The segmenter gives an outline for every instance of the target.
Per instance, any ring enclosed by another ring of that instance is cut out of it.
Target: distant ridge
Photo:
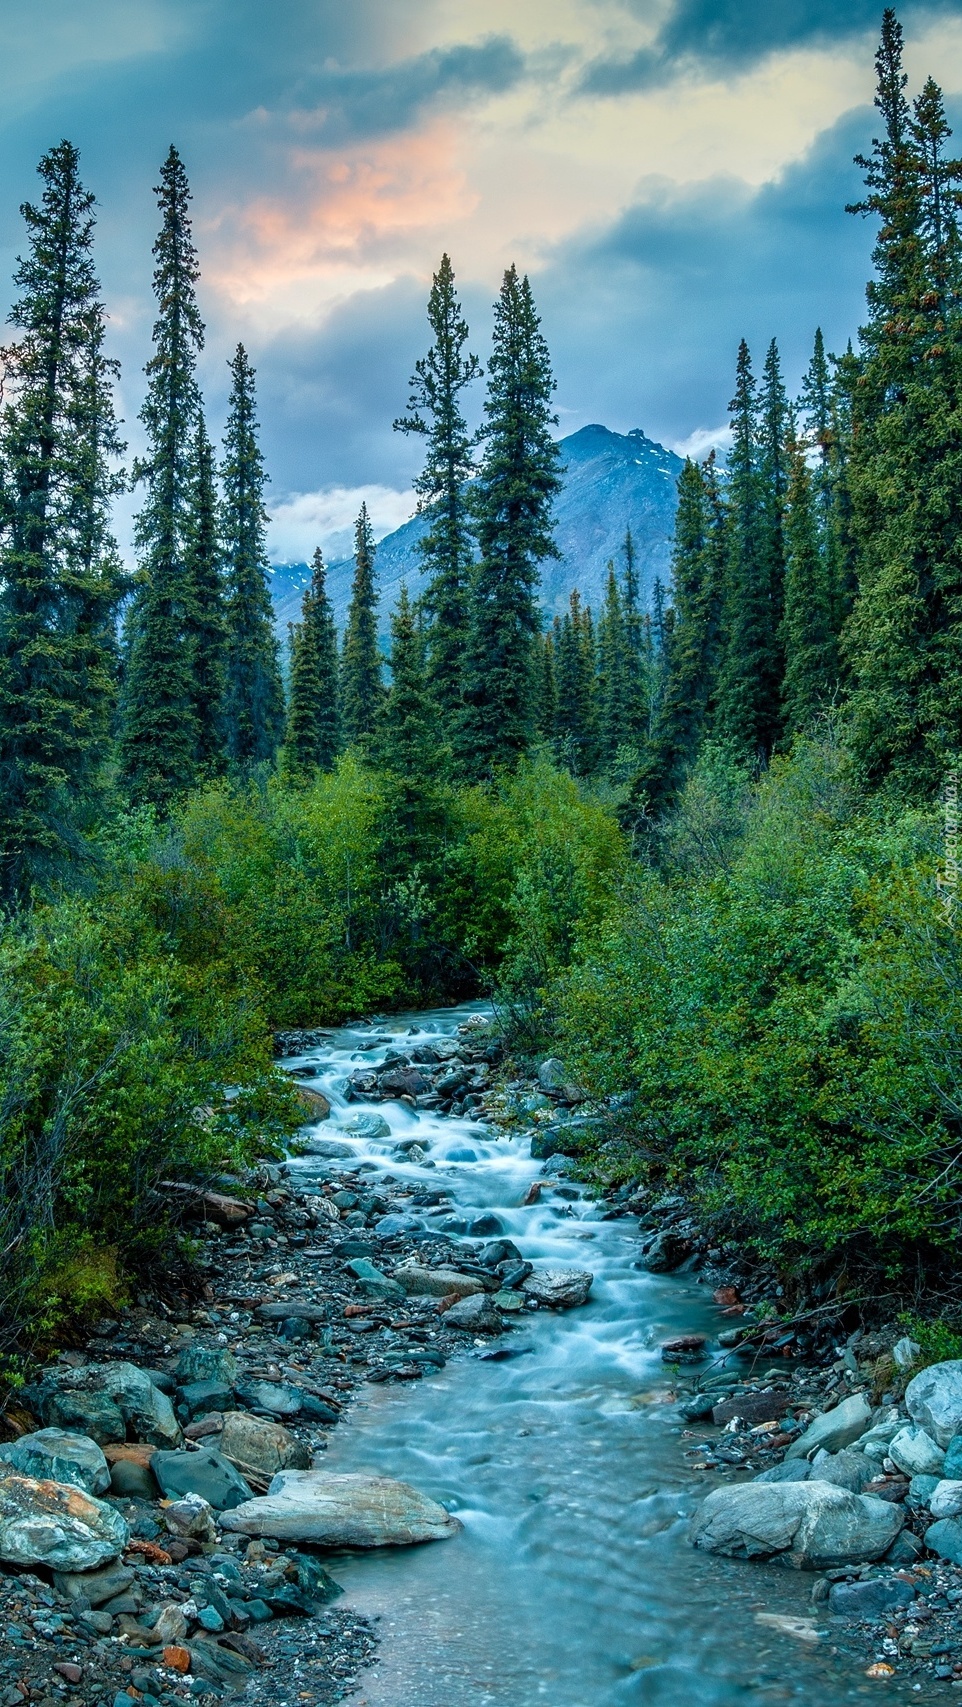
[[[676,502],[676,482],[683,465],[679,456],[647,437],[640,428],[621,435],[601,425],[588,425],[559,442],[565,466],[562,488],[555,502],[555,535],[561,556],[542,565],[541,603],[549,617],[564,610],[573,587],[597,610],[603,599],[609,558],[621,569],[625,531],[630,527],[636,545],[642,600],[648,603],[655,578],[668,582]],[[426,578],[417,544],[428,526],[424,518],[414,517],[378,543],[376,564],[382,599],[382,628],[387,631],[389,614],[405,581],[413,597],[422,590]],[[286,624],[299,618],[302,591],[310,576],[307,564],[274,565],[272,589],[277,623],[286,637]],[[344,625],[354,564],[343,558],[328,565],[328,582],[337,622]]]

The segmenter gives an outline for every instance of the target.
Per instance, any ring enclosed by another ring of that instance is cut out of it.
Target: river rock
[[[423,1229],[423,1222],[417,1217],[405,1214],[393,1213],[379,1218],[374,1225],[374,1233],[381,1238],[390,1238],[410,1235],[419,1232]]]
[[[953,1518],[962,1515],[962,1480],[940,1479],[931,1494],[929,1501],[929,1508],[934,1518],[939,1519]]]
[[[93,1495],[105,1493],[110,1485],[110,1470],[101,1448],[88,1436],[71,1433],[57,1428],[48,1428],[24,1436],[0,1448],[0,1474],[4,1473],[3,1466],[8,1466],[19,1474],[39,1480],[49,1480],[76,1486]]]
[[[898,1468],[911,1477],[915,1475],[941,1475],[944,1466],[945,1454],[926,1431],[917,1424],[911,1423],[900,1429],[889,1443],[887,1456],[891,1458]]]
[[[914,1588],[908,1583],[899,1579],[877,1578],[853,1583],[841,1582],[832,1585],[828,1599],[830,1611],[839,1616],[864,1620],[873,1619],[888,1611],[909,1606],[916,1598]]]
[[[242,1475],[252,1473],[257,1476],[272,1476],[287,1468],[306,1469],[310,1467],[310,1453],[307,1446],[293,1437],[281,1424],[255,1417],[246,1412],[236,1410],[225,1413],[223,1430],[219,1438],[219,1449],[223,1457],[231,1462]]]
[[[652,1273],[669,1272],[677,1268],[689,1254],[690,1242],[670,1229],[665,1229],[656,1236],[642,1258],[642,1265]]]
[[[276,1418],[291,1417],[298,1415],[302,1407],[302,1395],[300,1390],[285,1384],[254,1380],[237,1387],[237,1397],[253,1410],[263,1411]]]
[[[871,1422],[873,1413],[863,1394],[857,1392],[830,1410],[816,1417],[800,1437],[789,1446],[786,1456],[812,1458],[815,1448],[822,1448],[829,1452],[836,1452],[853,1443],[864,1433]]]
[[[190,1452],[156,1452],[151,1459],[151,1468],[165,1497],[177,1500],[189,1494],[198,1494],[215,1510],[222,1511],[236,1506],[249,1498],[250,1489],[234,1466],[216,1448],[202,1447]]]
[[[376,1299],[402,1298],[406,1295],[402,1286],[397,1280],[389,1279],[383,1272],[366,1258],[358,1257],[348,1261],[346,1266],[358,1281],[360,1289],[365,1296]]]
[[[191,1419],[216,1411],[221,1412],[233,1405],[233,1391],[231,1386],[219,1381],[202,1380],[188,1383],[177,1391],[178,1401],[186,1410]]]
[[[786,1459],[753,1477],[753,1481],[762,1483],[801,1482],[808,1481],[812,1476],[812,1466],[805,1460],[795,1460]]]
[[[129,1529],[123,1518],[111,1507],[74,1486],[12,1474],[0,1480],[0,1560],[11,1565],[29,1567],[42,1565],[58,1571],[80,1571],[97,1568],[120,1556],[129,1541]]]
[[[340,1128],[345,1134],[367,1141],[391,1137],[391,1128],[384,1117],[374,1112],[360,1111],[341,1124]]]
[[[303,1085],[298,1085],[295,1093],[308,1122],[312,1123],[324,1121],[330,1116],[331,1106],[328,1099],[321,1092]]]
[[[913,1421],[917,1423],[944,1449],[948,1446],[954,1435],[962,1430],[962,1360],[951,1360],[927,1367],[910,1381],[905,1392],[905,1404]]]
[[[402,1481],[360,1474],[335,1475],[316,1470],[283,1472],[272,1480],[267,1497],[251,1499],[223,1515],[222,1528],[250,1536],[261,1536],[328,1547],[381,1547],[444,1539],[456,1533],[461,1525],[441,1506]]]
[[[540,1304],[550,1308],[565,1309],[581,1305],[586,1302],[593,1283],[593,1276],[590,1272],[571,1269],[537,1270],[523,1282],[523,1290]]]
[[[502,1331],[503,1323],[499,1312],[484,1291],[470,1296],[462,1298],[445,1312],[444,1318],[445,1324],[470,1332],[479,1333],[497,1333]]]
[[[892,1347],[892,1358],[897,1368],[904,1372],[910,1369],[919,1358],[921,1354],[921,1346],[908,1337],[901,1337]]]
[[[237,1359],[228,1349],[220,1347],[209,1347],[197,1344],[186,1348],[179,1356],[175,1371],[176,1383],[182,1385],[199,1382],[218,1381],[230,1388],[235,1381],[238,1371]]]
[[[181,1431],[168,1396],[161,1392],[145,1372],[125,1361],[91,1366],[63,1377],[58,1375],[55,1385],[44,1390],[41,1408],[42,1419],[46,1425],[78,1430],[102,1445],[125,1440],[128,1428],[140,1439],[158,1446],[172,1446],[180,1443]]]
[[[962,1479],[962,1435],[955,1435],[947,1446],[941,1473],[945,1477],[953,1479]]]
[[[822,1450],[817,1452],[811,1462],[811,1477],[845,1489],[852,1493],[860,1494],[878,1474],[878,1465],[863,1453],[848,1448],[834,1454]]]
[[[881,1464],[888,1455],[888,1448],[891,1441],[904,1426],[904,1419],[897,1415],[875,1424],[858,1438],[855,1444],[858,1449]]]
[[[214,1509],[208,1501],[195,1492],[191,1492],[178,1499],[172,1501],[163,1509],[163,1521],[169,1533],[177,1539],[193,1539],[203,1544],[215,1541],[218,1535],[213,1515]],[[244,1491],[249,1496],[250,1489]]]
[[[947,1518],[935,1522],[926,1529],[924,1537],[926,1547],[939,1556],[957,1565],[962,1565],[962,1522],[957,1518]]]
[[[54,1572],[54,1586],[55,1592],[70,1600],[86,1599],[94,1609],[101,1606],[130,1587],[136,1581],[136,1572],[129,1567],[118,1563],[94,1571],[72,1572]]]
[[[933,1475],[918,1475],[911,1478],[906,1496],[906,1504],[910,1509],[927,1510],[929,1505],[929,1501],[939,1483],[940,1478]]]
[[[336,1140],[324,1138],[313,1138],[301,1141],[298,1147],[299,1153],[309,1155],[324,1157],[331,1159],[345,1159],[355,1157],[357,1152],[351,1145]]]
[[[744,1559],[780,1557],[781,1562],[800,1569],[825,1569],[878,1558],[890,1547],[905,1523],[902,1507],[865,1495],[858,1495],[811,1478],[803,1483],[752,1483],[715,1489],[692,1519],[690,1538],[696,1548]]]
[[[456,1270],[444,1268],[431,1269],[407,1262],[394,1271],[394,1278],[407,1295],[441,1297],[453,1295],[460,1299],[484,1292],[484,1286],[479,1279],[463,1274]]]
[[[545,1091],[562,1091],[568,1077],[563,1063],[558,1058],[548,1058],[541,1062],[538,1068],[538,1079],[541,1086]]]

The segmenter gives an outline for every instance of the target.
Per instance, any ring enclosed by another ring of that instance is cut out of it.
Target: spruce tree
[[[587,776],[595,769],[598,757],[598,740],[596,690],[597,667],[594,631],[590,608],[582,605],[578,589],[570,593],[569,608],[560,623],[555,650],[556,709],[555,724],[556,743],[560,759],[575,776]]]
[[[733,441],[728,461],[728,556],[722,620],[722,647],[716,718],[718,734],[748,756],[764,758],[771,751],[778,733],[780,706],[780,678],[771,581],[771,512],[758,460],[759,429],[757,389],[747,344],[742,340],[738,354],[735,397],[731,405]]]
[[[385,875],[393,879],[409,880],[414,869],[428,865],[436,858],[443,824],[442,800],[436,782],[440,733],[438,714],[426,680],[424,640],[405,586],[401,588],[398,603],[391,617],[391,686],[384,699],[374,742],[374,755],[386,775],[387,821],[382,850]]]
[[[557,423],[550,404],[554,387],[549,356],[527,278],[519,278],[514,265],[506,272],[496,308],[492,354],[489,364],[483,463],[471,497],[481,557],[472,581],[471,626],[465,668],[465,707],[457,750],[464,772],[477,781],[515,764],[533,739],[535,722],[534,642],[539,630],[536,595],[542,560],[557,555],[551,524],[552,499],[560,484],[559,454],[550,429]]]
[[[784,660],[781,644],[781,622],[784,604],[784,584],[786,557],[784,518],[789,476],[789,443],[794,434],[777,344],[773,338],[767,352],[759,398],[759,442],[758,469],[763,495],[765,574],[768,584],[771,615],[772,647],[771,667],[777,681],[784,674]]]
[[[710,729],[717,677],[720,620],[727,550],[725,515],[713,453],[704,466],[687,460],[679,478],[672,574],[674,620],[668,641],[664,688],[651,739],[631,794],[657,816],[671,806]]]
[[[112,400],[113,365],[103,355],[104,313],[92,259],[93,198],[80,182],[78,150],[65,140],[39,162],[43,191],[39,205],[23,205],[29,246],[14,275],[19,295],[9,317],[20,336],[4,353],[8,396],[0,421],[0,899],[12,904],[61,875],[79,848],[85,801],[103,762],[115,678],[114,615],[123,584],[109,530],[109,503],[119,484],[110,462],[120,451]]]
[[[362,504],[355,530],[355,569],[340,662],[340,709],[342,738],[347,745],[369,747],[377,728],[384,692],[382,658],[378,642],[378,596],[375,572],[375,546],[366,504]]]
[[[609,766],[616,761],[619,752],[631,746],[636,732],[632,718],[631,701],[632,673],[624,602],[617,580],[613,561],[609,559],[605,599],[598,625],[598,736],[600,761]]]
[[[539,741],[546,743],[553,742],[556,731],[558,702],[555,663],[556,650],[554,634],[551,630],[541,635],[536,645],[537,706],[536,715],[536,731]]]
[[[641,593],[634,540],[628,527],[623,544],[624,568],[622,587],[622,598],[624,613],[626,692],[625,727],[628,745],[640,751],[650,732],[650,704],[652,673],[651,622],[641,608]]]
[[[426,440],[425,466],[413,485],[418,495],[418,511],[430,517],[430,528],[418,545],[429,577],[421,602],[431,621],[428,636],[428,678],[448,739],[454,738],[461,716],[469,616],[469,583],[473,558],[465,485],[472,471],[471,440],[461,408],[461,394],[483,370],[475,356],[464,353],[469,331],[456,295],[450,258],[444,253],[428,301],[428,317],[434,340],[426,356],[415,364],[407,415],[394,422],[396,430],[423,435]]]
[[[929,81],[912,109],[906,100],[901,31],[893,13],[886,12],[877,60],[877,104],[884,128],[863,165],[869,194],[855,209],[880,220],[855,380],[849,387],[852,430],[848,474],[853,530],[859,553],[859,590],[844,642],[854,681],[851,706],[854,747],[867,777],[907,797],[924,798],[934,791],[962,745],[962,490],[962,332],[959,309],[960,259],[956,211],[962,172],[944,151],[948,133],[938,87]]]
[[[830,701],[838,685],[837,649],[833,618],[833,605],[824,540],[820,536],[813,484],[802,443],[793,447],[786,519],[787,562],[782,639],[786,663],[782,692],[785,736],[807,730]]]
[[[290,685],[284,755],[285,772],[295,780],[305,780],[317,771],[328,772],[333,768],[338,749],[337,680],[337,639],[332,607],[326,588],[326,572],[321,551],[318,547],[313,556],[312,577],[302,599],[301,623],[290,627],[291,643]]]
[[[148,436],[148,453],[134,471],[147,485],[146,501],[137,518],[135,536],[139,562],[137,591],[126,625],[126,656],[120,749],[122,771],[132,797],[162,805],[196,781],[199,738],[195,715],[191,652],[186,639],[191,592],[186,567],[189,550],[196,477],[195,455],[200,403],[195,367],[204,332],[195,293],[198,270],[189,217],[190,192],[182,161],[173,145],[162,169],[157,194],[162,217],[161,230],[154,247],[158,317],[154,327],[154,353],[146,367],[149,390],[140,415]]]
[[[283,734],[284,700],[269,584],[265,538],[267,518],[262,495],[266,478],[257,436],[254,374],[243,345],[239,344],[229,365],[232,381],[222,472],[223,492],[222,526],[227,576],[226,714],[228,753],[233,764],[244,769],[273,761]]]
[[[223,773],[226,762],[226,614],[222,548],[219,536],[214,454],[203,418],[199,413],[195,432],[192,481],[185,534],[185,566],[184,645],[190,661],[190,691],[191,713],[196,733],[194,764],[198,779]]]

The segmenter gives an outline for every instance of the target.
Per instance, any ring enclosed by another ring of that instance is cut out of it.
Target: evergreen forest
[[[420,443],[425,594],[401,597],[381,633],[376,542],[366,507],[356,518],[351,609],[339,634],[318,548],[298,621],[282,641],[273,622],[256,367],[242,343],[230,359],[230,408],[220,443],[210,429],[197,370],[205,338],[187,170],[174,146],[158,172],[153,341],[142,384],[143,455],[127,460],[95,252],[96,206],[74,145],[63,140],[40,160],[35,198],[25,204],[0,412],[0,1351],[9,1357],[123,1301],[167,1238],[161,1180],[215,1175],[283,1141],[303,1119],[289,1081],[273,1067],[272,1031],[489,994],[514,1058],[562,1057],[598,1114],[578,1157],[585,1174],[607,1185],[644,1179],[685,1191],[718,1235],[777,1265],[788,1286],[875,1287],[908,1302],[924,1284],[955,1309],[962,1182],[962,947],[954,865],[946,864],[943,802],[962,765],[962,181],[937,83],[909,89],[897,16],[886,11],[877,55],[876,138],[860,160],[865,197],[850,210],[874,239],[863,324],[833,353],[816,327],[799,396],[788,391],[777,346],[733,352],[730,450],[684,464],[670,582],[648,592],[630,529],[594,612],[574,590],[566,614],[548,624],[538,601],[541,566],[555,554],[551,507],[561,479],[551,359],[530,279],[509,266],[496,299],[488,349],[476,355],[447,254],[430,286],[427,336],[395,428]],[[135,567],[124,564],[112,531],[115,500],[129,490],[136,498]]]

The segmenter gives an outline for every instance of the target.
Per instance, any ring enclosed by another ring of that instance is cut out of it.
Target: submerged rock
[[[458,1532],[460,1525],[443,1507],[404,1482],[359,1474],[335,1475],[313,1470],[283,1472],[272,1480],[267,1497],[252,1499],[223,1515],[222,1528],[238,1533],[332,1547],[375,1547],[403,1545],[448,1538]]]
[[[502,1330],[503,1323],[499,1312],[486,1293],[482,1292],[461,1299],[446,1311],[443,1318],[446,1324],[476,1333],[496,1333]]]
[[[41,1565],[67,1572],[95,1569],[120,1556],[130,1539],[128,1526],[117,1510],[76,1487],[13,1474],[0,1480],[0,1560],[10,1565],[29,1567]]]
[[[903,1528],[904,1514],[900,1506],[868,1496],[854,1494],[825,1482],[811,1479],[801,1483],[785,1482],[753,1483],[717,1489],[707,1498],[691,1522],[690,1539],[695,1546],[714,1553],[745,1559],[780,1557],[782,1562],[800,1569],[824,1569],[882,1557]]]

